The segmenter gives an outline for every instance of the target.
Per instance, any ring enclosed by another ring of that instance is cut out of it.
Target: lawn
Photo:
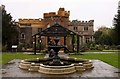
[[[1,64],[5,64],[10,61],[14,59],[24,59],[37,58],[42,58],[46,55],[42,54],[36,55],[29,54],[15,53],[3,53],[2,56],[2,61],[1,59],[0,64],[3,63]]]
[[[103,54],[98,53],[100,54],[91,54],[77,55],[69,55],[69,57],[76,58],[80,58],[89,59],[93,60],[91,59],[97,59],[105,62],[111,65],[120,69],[120,62],[118,60],[120,56],[120,54],[115,53]]]
[[[96,54],[91,54],[77,55],[69,55],[69,57],[77,58],[92,59],[97,59],[105,62],[111,65],[120,69],[120,62],[118,62],[118,58],[120,57],[120,54],[115,53],[103,54],[98,53]],[[44,54],[34,55],[25,54],[19,53],[3,53],[2,56],[2,60],[0,59],[1,60],[0,63],[1,65],[1,63],[4,64],[5,64],[10,61],[14,59],[23,59],[38,58],[44,58],[45,55]]]
[[[84,52],[120,52],[120,50],[101,50],[103,51],[97,50],[87,50]]]

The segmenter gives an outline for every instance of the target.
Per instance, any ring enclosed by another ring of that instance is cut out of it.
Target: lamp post
[[[34,42],[33,40],[34,49],[34,53],[36,56],[36,35],[33,36]]]
[[[40,53],[41,51],[41,38],[39,41],[40,45],[39,43],[40,47]]]

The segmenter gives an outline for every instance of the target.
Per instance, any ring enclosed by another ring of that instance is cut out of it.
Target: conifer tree
[[[114,19],[114,23],[115,29],[114,28],[115,32],[115,43],[116,45],[120,45],[120,0],[118,6],[118,10],[117,14]]]
[[[2,11],[2,46],[4,47],[5,46],[7,50],[10,50],[13,43],[14,42],[16,41],[18,33],[18,30],[17,32],[15,21],[12,20],[12,17],[9,12],[8,14],[5,9],[5,6],[4,5],[1,6],[2,8],[1,7]]]

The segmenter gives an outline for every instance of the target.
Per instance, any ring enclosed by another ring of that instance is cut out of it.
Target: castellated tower
[[[43,17],[44,15],[43,19],[44,17],[44,20],[45,26],[49,27],[50,26],[57,22],[58,23],[65,27],[67,27],[69,22],[69,19],[70,11],[65,11],[65,9],[63,8],[59,8],[58,12],[57,13],[55,12],[44,13]]]

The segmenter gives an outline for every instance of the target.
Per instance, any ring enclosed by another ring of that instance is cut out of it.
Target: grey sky
[[[6,7],[7,12],[12,13],[10,14],[14,17],[12,18],[18,20],[20,18],[43,18],[43,13],[48,12],[57,12],[60,7],[64,7],[66,9],[64,10],[70,11],[70,20],[74,20],[78,19],[79,20],[83,20],[87,21],[93,19],[95,20],[94,26],[96,30],[97,29],[101,26],[106,26],[111,27],[112,25],[112,21],[115,14],[117,14],[118,1],[120,0],[1,0],[1,4],[5,5]]]

